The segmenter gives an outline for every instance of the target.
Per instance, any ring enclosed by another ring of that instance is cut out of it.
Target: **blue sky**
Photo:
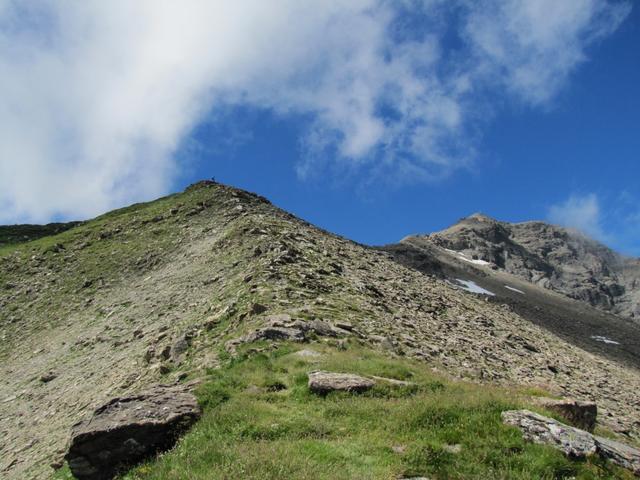
[[[640,256],[640,11],[625,1],[577,0],[562,2],[543,0],[386,2],[372,0],[317,2],[313,17],[296,2],[276,1],[268,9],[254,1],[214,4],[193,0],[177,10],[173,2],[88,2],[82,6],[68,2],[0,3],[0,68],[9,75],[0,80],[0,219],[4,223],[85,218],[115,207],[178,190],[197,179],[212,178],[265,195],[279,206],[326,229],[366,244],[395,242],[407,234],[439,230],[477,210],[506,221],[547,220],[578,228],[623,252]]]

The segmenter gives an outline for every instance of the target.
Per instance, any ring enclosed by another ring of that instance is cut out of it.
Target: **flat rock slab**
[[[65,457],[73,474],[80,480],[104,480],[113,478],[117,473],[157,453],[171,448],[175,443],[202,414],[194,395],[182,386],[157,386],[149,390],[136,395],[113,399],[96,410],[91,417],[73,425],[69,450]]]
[[[344,391],[356,393],[360,393],[371,389],[375,384],[374,380],[353,374],[343,373],[338,373],[323,371],[316,371],[308,374],[308,386],[311,391],[317,394],[324,395],[334,391]]]
[[[525,440],[540,444],[550,445],[560,450],[566,455],[573,458],[584,458],[590,455],[598,454],[619,466],[632,471],[636,476],[640,476],[640,450],[616,441],[593,435],[589,432],[565,425],[555,420],[527,410],[514,410],[502,412],[503,423],[518,427],[523,433]]]

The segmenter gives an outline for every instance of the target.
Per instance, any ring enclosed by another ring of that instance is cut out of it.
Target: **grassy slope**
[[[34,331],[51,327],[71,312],[77,305],[70,303],[69,299],[89,296],[99,288],[119,280],[126,275],[141,269],[144,256],[168,247],[173,239],[170,230],[173,225],[167,223],[158,228],[154,235],[147,235],[142,242],[135,223],[151,222],[153,218],[167,209],[171,197],[146,204],[140,204],[114,211],[81,225],[54,235],[46,235],[34,241],[0,246],[0,287],[10,293],[16,291],[0,319],[7,316],[9,321],[3,324],[3,344],[0,348],[0,358],[12,349],[11,336],[23,333],[25,328]],[[30,322],[26,326],[20,321],[27,315],[31,318],[49,318],[48,323]],[[41,284],[36,281],[44,275],[50,277],[50,282]]]
[[[113,211],[58,234],[46,236],[30,242],[0,246],[0,292],[7,295],[5,307],[0,313],[1,338],[0,347],[0,360],[14,349],[14,338],[23,339],[26,332],[33,334],[57,326],[75,313],[121,286],[140,281],[140,277],[163,267],[175,260],[174,253],[185,250],[185,245],[207,233],[219,236],[221,242],[236,243],[242,228],[250,228],[241,220],[228,220],[228,195],[223,191],[220,200],[210,194],[212,189],[194,188],[181,194],[171,195],[151,202],[137,204]],[[234,245],[217,254],[215,261],[224,265],[242,259],[241,245]],[[214,231],[206,226],[212,216],[222,228]],[[97,307],[96,316],[105,315]],[[3,300],[0,294],[0,307]]]
[[[205,413],[199,422],[174,449],[124,475],[122,480],[208,479],[244,478],[267,479],[388,479],[423,476],[441,479],[557,479],[634,478],[630,474],[599,460],[571,461],[552,448],[525,443],[517,429],[501,425],[500,414],[503,410],[522,407],[522,392],[447,380],[436,375],[424,364],[401,358],[392,359],[355,344],[339,350],[329,344],[313,344],[310,348],[321,353],[320,357],[298,356],[299,345],[284,345],[275,350],[267,349],[229,361],[222,369],[212,371],[197,393]],[[307,372],[318,369],[382,376],[413,382],[411,387],[387,387],[379,383],[373,390],[363,395],[333,394],[323,398],[308,392]],[[56,479],[73,478],[66,468],[57,474]]]

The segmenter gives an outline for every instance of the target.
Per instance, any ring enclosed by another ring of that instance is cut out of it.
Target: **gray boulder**
[[[323,371],[316,371],[308,374],[308,386],[311,391],[317,394],[324,395],[334,391],[344,391],[356,393],[360,393],[369,390],[375,385],[375,381],[370,379],[353,374],[343,373],[338,373]]]
[[[573,458],[583,458],[596,453],[596,445],[593,437],[590,433],[563,424],[555,420],[527,410],[515,410],[502,412],[502,420],[506,424],[518,427],[523,433],[525,440],[535,443],[551,445],[560,450],[566,455]]]
[[[171,448],[175,443],[201,415],[201,411],[194,396],[183,386],[164,386],[160,385],[140,394],[113,399],[96,410],[91,417],[81,421],[72,427],[70,446],[65,457],[74,476],[80,480],[104,480],[113,478],[117,473],[157,453]]]
[[[591,455],[597,454],[619,466],[632,471],[636,476],[640,476],[640,450],[616,441],[593,435],[585,431],[565,425],[555,420],[527,410],[514,410],[502,412],[503,423],[517,427],[522,431],[525,440],[540,444],[550,445],[560,450],[566,455],[573,458],[584,458]]]

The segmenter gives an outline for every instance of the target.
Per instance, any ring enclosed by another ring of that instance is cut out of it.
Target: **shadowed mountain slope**
[[[419,237],[408,237],[398,244],[379,247],[392,255],[399,263],[440,279],[459,289],[476,291],[486,302],[509,307],[523,318],[552,332],[569,342],[591,352],[636,368],[640,368],[640,323],[594,308],[585,302],[572,299],[564,295],[532,283],[500,269],[496,269],[494,265],[436,245]]]

